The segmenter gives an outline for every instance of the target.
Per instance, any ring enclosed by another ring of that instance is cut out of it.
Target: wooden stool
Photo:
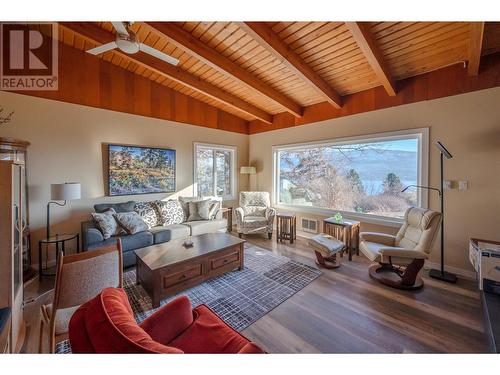
[[[277,219],[277,242],[285,240],[289,240],[291,245],[296,239],[296,215],[293,213],[279,213],[276,215]]]
[[[341,241],[329,235],[325,234],[319,234],[310,239],[307,243],[314,249],[316,257],[316,264],[320,267],[329,269],[333,269],[337,268],[341,265],[340,260],[337,254],[345,249],[345,244]]]

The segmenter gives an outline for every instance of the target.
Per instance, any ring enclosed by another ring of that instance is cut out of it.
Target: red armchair
[[[73,315],[69,324],[69,338],[73,353],[237,353],[265,353],[262,349],[231,328],[206,306],[201,305],[192,310],[189,298],[182,296],[162,307],[138,325],[135,320],[126,294],[122,288],[106,288],[97,296],[80,307]]]

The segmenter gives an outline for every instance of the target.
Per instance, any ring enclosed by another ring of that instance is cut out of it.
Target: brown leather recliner
[[[386,285],[402,289],[418,289],[424,285],[419,273],[432,249],[432,246],[438,232],[441,220],[441,213],[426,209],[411,207],[405,212],[405,221],[396,236],[381,233],[365,232],[360,233],[360,251],[372,261],[378,263],[370,266],[369,271],[371,277]]]

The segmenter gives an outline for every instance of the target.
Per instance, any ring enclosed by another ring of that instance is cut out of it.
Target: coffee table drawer
[[[166,289],[171,287],[177,284],[182,283],[200,276],[202,275],[202,263],[196,264],[190,267],[172,274],[163,277],[163,288]]]
[[[210,261],[210,269],[213,270],[223,267],[234,262],[239,262],[240,258],[239,252],[235,251],[228,254],[226,254],[216,258],[212,258]]]

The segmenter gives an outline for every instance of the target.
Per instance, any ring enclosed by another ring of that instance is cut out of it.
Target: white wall
[[[4,92],[0,92],[0,106],[7,111],[14,110],[13,121],[6,125],[0,126],[0,136],[17,138],[31,142],[28,152],[28,162],[30,205],[30,225],[33,233],[32,240],[33,247],[37,249],[39,239],[45,232],[46,205],[50,197],[50,184],[73,181],[79,181],[82,185],[82,200],[68,202],[66,207],[51,206],[52,233],[75,233],[80,231],[80,221],[87,220],[94,204],[100,202],[116,202],[130,200],[152,200],[166,197],[169,194],[153,194],[118,197],[105,197],[105,166],[103,162],[103,144],[110,143],[142,145],[172,148],[176,150],[177,164],[177,192],[172,196],[193,195],[193,142],[212,143],[237,146],[237,167],[248,164],[248,136],[240,134],[105,110]],[[248,178],[237,173],[238,191],[247,189]],[[37,250],[32,255],[37,256]]]
[[[471,270],[467,259],[468,239],[472,237],[500,240],[500,87],[461,95],[385,109],[317,123],[257,134],[250,136],[250,164],[257,167],[257,175],[252,177],[251,184],[260,190],[272,191],[272,146],[293,143],[331,139],[390,131],[426,127],[430,128],[429,180],[430,186],[439,186],[439,153],[434,145],[437,140],[442,140],[453,155],[453,159],[446,161],[445,178],[451,180],[469,180],[469,191],[446,190],[445,222],[446,265]],[[429,194],[429,207],[439,211],[439,200],[436,194]],[[396,229],[364,224],[361,230],[383,230],[390,233]],[[439,247],[437,245],[431,256],[431,262],[439,262]],[[315,215],[305,214],[310,217]]]

